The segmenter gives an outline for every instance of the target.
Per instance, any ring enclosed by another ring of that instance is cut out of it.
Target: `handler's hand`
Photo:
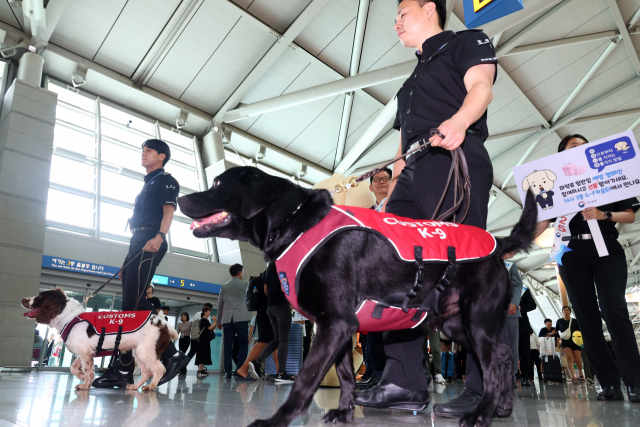
[[[122,271],[120,271],[118,275],[119,280],[122,280]]]
[[[457,149],[464,141],[467,129],[463,125],[456,122],[454,118],[452,118],[442,123],[438,128],[441,133],[445,136],[444,140],[436,134],[428,140],[432,142],[432,146],[445,148],[450,151]]]
[[[161,245],[162,245],[163,241],[162,236],[161,238],[158,234],[153,239],[149,240],[143,248],[143,251],[148,252],[158,252]]]
[[[510,304],[509,308],[508,313],[510,316],[515,314],[517,310],[517,308],[514,304]]]
[[[584,218],[584,220],[596,219],[597,220],[606,220],[606,214],[598,209],[594,207],[590,207],[582,211],[582,214]]]

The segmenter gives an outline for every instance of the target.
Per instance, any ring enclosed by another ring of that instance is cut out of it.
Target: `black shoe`
[[[382,377],[382,375],[381,374],[376,372],[366,381],[361,381],[357,383],[356,384],[356,389],[367,389],[373,387],[379,383]]]
[[[261,378],[260,373],[261,366],[254,360],[254,361],[249,362],[248,366],[250,375],[254,378],[258,380]]]
[[[229,372],[228,371],[225,375],[226,380],[227,379],[231,379],[232,378],[232,374]]]
[[[275,382],[278,383],[282,384],[289,383],[293,383],[295,378],[294,377],[289,375],[285,372],[284,374],[278,374],[275,378]]]
[[[627,393],[629,401],[633,402],[640,403],[640,387],[627,387]]]
[[[620,401],[624,400],[624,396],[620,388],[616,388],[612,386],[607,386],[609,387],[604,387],[602,391],[597,394],[597,400],[608,401]]]
[[[180,370],[185,369],[188,364],[190,360],[186,355],[179,351],[177,354],[166,360],[164,364],[166,369],[165,373],[157,385],[161,385],[173,379],[177,375]]]
[[[452,400],[445,404],[435,404],[433,407],[433,413],[438,416],[450,418],[460,418],[465,415],[473,412],[481,401],[482,395],[470,389],[465,387],[462,392],[457,398]]]
[[[127,373],[124,373],[119,370],[112,368],[108,368],[104,374],[100,377],[95,379],[92,384],[93,387],[100,388],[115,388],[113,387],[125,388],[129,384],[134,384],[133,374],[133,370]]]
[[[521,378],[521,386],[526,387],[530,387],[531,385],[531,384],[528,379],[523,378],[522,380]]]
[[[396,409],[401,409],[413,411],[422,411],[429,405],[430,397],[428,390],[420,391],[415,391],[402,388],[391,383],[385,380],[381,380],[377,385],[366,391],[355,393],[354,400],[355,405],[370,407]]]

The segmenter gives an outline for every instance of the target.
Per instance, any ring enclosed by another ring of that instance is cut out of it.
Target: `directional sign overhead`
[[[464,9],[465,25],[469,28],[477,28],[482,25],[523,9],[523,0],[464,0]]]
[[[78,260],[58,257],[53,257],[44,255],[42,261],[42,267],[52,269],[62,270],[105,277],[110,277],[119,271],[120,267],[115,267],[86,262]],[[155,274],[152,279],[152,283],[158,285],[216,294],[220,294],[221,285],[176,277],[159,275]]]

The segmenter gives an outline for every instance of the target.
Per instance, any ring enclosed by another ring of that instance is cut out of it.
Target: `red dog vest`
[[[394,247],[397,257],[402,261],[415,263],[414,247],[422,246],[424,263],[449,263],[448,248],[453,246],[456,250],[456,261],[461,263],[476,261],[492,256],[496,248],[496,240],[490,233],[477,227],[427,220],[413,220],[369,209],[341,206],[332,206],[330,213],[315,226],[298,237],[275,262],[282,288],[290,304],[297,310],[304,314],[300,308],[297,300],[299,277],[308,261],[323,245],[340,232],[348,230],[359,230],[373,232],[385,238]],[[426,312],[417,313],[419,308],[411,308],[406,312],[399,307],[390,307],[383,310],[382,317],[372,315],[378,301],[366,300],[357,309],[356,314],[360,323],[360,330],[373,332],[406,329],[418,326],[426,317]]]
[[[121,335],[135,332],[142,328],[148,321],[152,315],[152,311],[129,311],[125,312],[85,312],[75,317],[66,325],[65,325],[60,333],[64,343],[65,342],[72,328],[79,323],[84,322],[88,323],[93,329],[96,334],[100,336],[98,347],[95,357],[99,357],[112,355],[117,352],[117,348],[111,349],[102,349],[102,343],[106,335],[117,335],[116,340],[119,344]]]

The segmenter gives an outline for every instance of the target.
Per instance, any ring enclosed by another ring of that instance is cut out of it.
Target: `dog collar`
[[[289,222],[291,221],[291,220],[296,214],[300,209],[305,202],[307,201],[308,197],[301,203],[300,203],[297,207],[285,222],[286,223],[283,223],[281,227],[280,227],[279,227],[274,236],[277,235],[280,229],[280,228],[284,226]],[[273,241],[273,238],[269,238],[268,241]]]

